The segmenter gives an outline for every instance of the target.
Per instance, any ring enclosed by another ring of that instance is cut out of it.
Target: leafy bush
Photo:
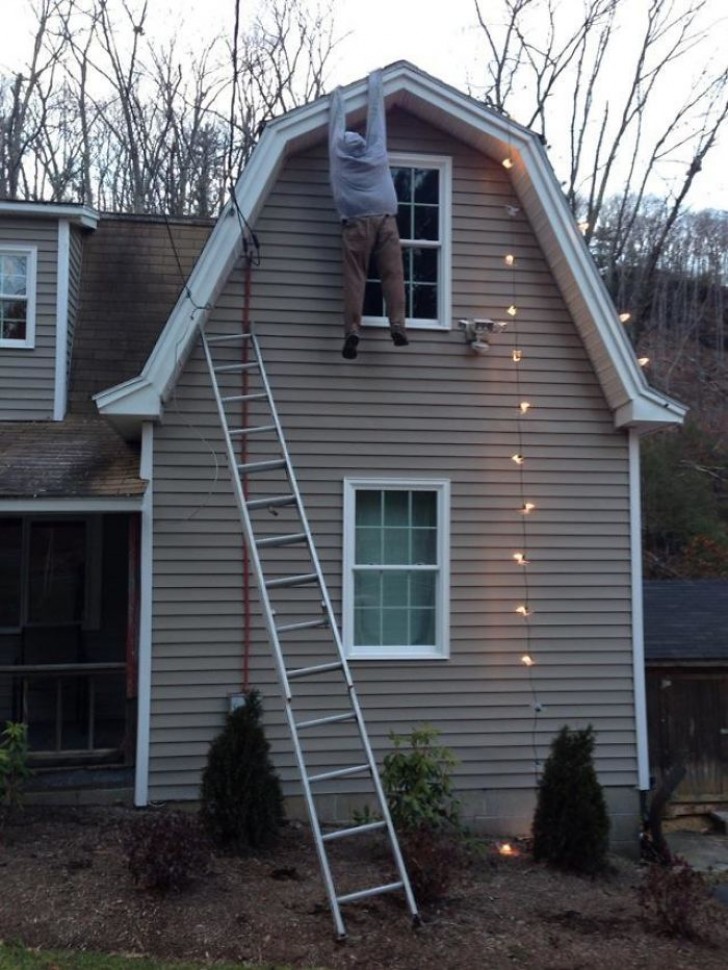
[[[134,883],[144,889],[173,890],[177,891],[183,889],[197,876],[206,872],[209,859],[209,845],[197,817],[181,811],[162,811],[143,815],[133,821],[126,832],[125,847],[128,866]]]
[[[453,794],[452,771],[458,761],[449,749],[435,743],[439,732],[428,724],[413,730],[408,736],[389,735],[395,749],[385,756],[381,777],[392,819],[396,828],[403,833],[418,832],[424,827],[433,830],[460,830],[460,804]]]
[[[684,860],[678,858],[672,866],[650,865],[638,892],[639,902],[644,914],[655,926],[658,931],[667,935],[683,939],[694,940],[702,936],[708,923],[706,908],[710,898],[708,885],[703,875],[694,869]]]
[[[537,805],[533,825],[533,854],[535,859],[563,869],[592,875],[605,868],[608,848],[609,821],[602,789],[598,781],[593,763],[594,733],[591,726],[583,730],[572,731],[565,725],[553,741],[539,788]]]
[[[201,817],[206,830],[216,845],[236,851],[270,846],[276,841],[284,818],[282,792],[269,755],[269,746],[260,723],[262,708],[258,692],[247,694],[246,704],[228,715],[224,729],[211,745],[202,779],[201,800]]]
[[[27,763],[28,755],[27,726],[23,723],[8,721],[4,730],[0,736],[0,801],[3,811],[14,809],[22,806],[24,782],[32,775]]]
[[[393,822],[398,832],[400,845],[414,894],[421,904],[433,902],[442,897],[449,886],[461,854],[461,839],[463,832],[460,820],[460,805],[453,793],[452,770],[457,762],[450,749],[435,743],[439,732],[427,724],[406,736],[390,735],[394,748],[383,760],[382,781]]]

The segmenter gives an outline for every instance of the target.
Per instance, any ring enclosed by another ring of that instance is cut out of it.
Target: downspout
[[[640,437],[638,431],[633,428],[628,431],[630,498],[631,595],[632,599],[632,632],[633,678],[637,749],[638,789],[643,792],[649,791],[650,786],[644,644],[641,503],[640,470]]]
[[[138,701],[136,761],[134,803],[137,807],[146,806],[149,800],[150,722],[151,700],[152,632],[153,546],[153,437],[154,427],[152,422],[144,422],[142,426],[140,477],[148,482],[142,503],[139,591]]]

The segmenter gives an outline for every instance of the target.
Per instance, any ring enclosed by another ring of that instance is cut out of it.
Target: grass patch
[[[0,944],[0,970],[209,970],[213,967],[217,970],[242,970],[253,965],[237,963],[213,963],[178,961],[165,961],[152,958],[127,957],[87,952],[65,951],[44,951],[16,946]],[[264,966],[255,964],[256,970],[288,970],[283,965],[268,965]]]

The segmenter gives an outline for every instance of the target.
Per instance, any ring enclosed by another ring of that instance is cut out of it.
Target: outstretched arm
[[[386,151],[386,117],[384,105],[382,82],[382,70],[378,69],[369,75],[368,86],[367,145],[368,150],[379,146]]]
[[[338,86],[331,96],[329,108],[329,151],[330,159],[333,160],[337,145],[343,137],[345,132],[345,121],[346,117],[341,90]]]

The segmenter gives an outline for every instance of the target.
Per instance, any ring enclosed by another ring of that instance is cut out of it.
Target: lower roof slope
[[[689,663],[723,661],[728,663],[728,579],[699,579],[695,580],[658,580],[644,582],[644,597],[645,654],[647,661],[673,661],[677,663]]]

